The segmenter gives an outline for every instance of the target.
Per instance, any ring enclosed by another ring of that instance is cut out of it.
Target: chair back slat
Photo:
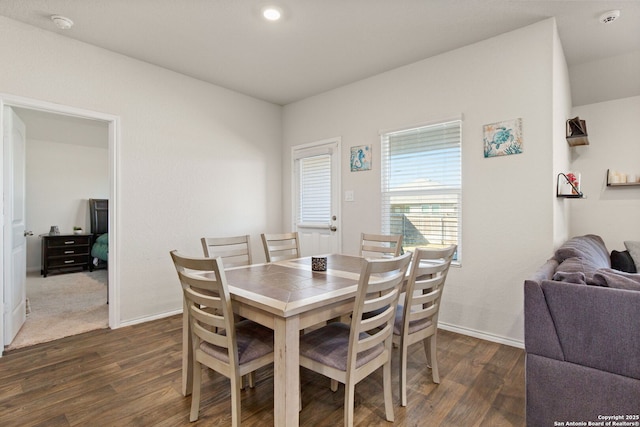
[[[265,255],[267,262],[274,262],[301,257],[300,252],[299,237],[297,232],[290,232],[292,233],[268,234],[261,234]]]
[[[242,236],[220,237],[202,237],[201,241],[205,257],[213,258],[222,257],[225,267],[227,268],[252,264],[250,237],[249,235],[240,235]]]
[[[379,234],[361,233],[361,239],[360,256],[363,256],[371,258],[390,257],[396,257],[400,255],[402,251],[402,245],[403,235],[385,235]]]

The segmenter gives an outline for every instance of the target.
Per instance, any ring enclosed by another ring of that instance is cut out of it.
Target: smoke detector
[[[602,14],[599,18],[599,22],[604,24],[608,24],[611,23],[616,20],[620,17],[620,10],[612,10]]]
[[[51,19],[54,23],[59,29],[64,30],[70,29],[73,25],[73,21],[70,19],[66,17],[58,15],[53,15],[52,14]]]

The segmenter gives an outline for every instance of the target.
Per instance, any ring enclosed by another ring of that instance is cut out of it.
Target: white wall
[[[277,229],[281,223],[281,107],[246,96],[61,36],[0,17],[0,56],[4,58],[0,73],[0,92],[116,115],[121,118],[120,142],[117,161],[118,202],[117,257],[119,264],[120,322],[135,321],[181,309],[181,293],[169,254],[170,250],[177,249],[193,254],[201,253],[199,238],[206,235],[251,234],[256,236],[266,228]],[[256,262],[263,257],[258,238],[254,238]]]
[[[640,50],[626,54],[615,56],[572,66],[569,71],[573,89],[572,93],[573,105],[578,106],[640,95]]]
[[[88,198],[109,198],[109,160],[108,149],[29,139],[27,130],[26,159],[26,224],[28,229],[33,231],[34,236],[27,238],[27,271],[37,271],[41,269],[41,240],[38,235],[49,232],[51,225],[57,225],[62,233],[73,233],[73,226],[81,226],[86,233],[90,232]]]
[[[284,144],[290,146],[337,136],[342,136],[342,190],[354,190],[355,202],[342,202],[343,253],[357,253],[361,231],[380,232],[380,130],[421,123],[451,114],[463,113],[463,200],[462,213],[463,257],[462,266],[450,272],[440,317],[442,324],[456,330],[518,345],[523,342],[523,280],[551,255],[553,242],[553,125],[553,89],[555,50],[555,21],[551,19],[488,40],[400,68],[284,107]],[[482,125],[515,118],[523,118],[524,154],[484,159]],[[348,162],[350,146],[371,144],[373,148],[373,166],[371,171],[351,173]],[[283,189],[290,188],[291,151],[284,148]],[[291,200],[285,190],[285,226],[291,228]]]
[[[571,169],[581,173],[582,181],[581,190],[586,194],[586,199],[572,200],[570,234],[577,235],[592,233],[602,236],[609,250],[624,250],[624,240],[640,240],[640,187],[629,187],[607,188],[606,183],[606,170],[611,169],[640,176],[640,95],[609,101],[575,107],[572,114],[586,121],[590,145],[575,148]]]

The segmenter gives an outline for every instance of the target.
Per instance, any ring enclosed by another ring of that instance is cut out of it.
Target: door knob
[[[24,233],[23,233],[25,237],[29,236],[33,236],[33,232],[31,231],[24,231]]]

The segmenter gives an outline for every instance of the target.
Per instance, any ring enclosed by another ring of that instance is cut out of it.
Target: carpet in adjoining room
[[[5,350],[11,350],[57,339],[97,329],[108,328],[107,286],[108,276],[107,270],[96,270],[92,272],[87,271],[67,274],[51,275],[45,278],[35,273],[30,273],[27,277],[26,290],[29,308],[26,321],[14,340]]]

